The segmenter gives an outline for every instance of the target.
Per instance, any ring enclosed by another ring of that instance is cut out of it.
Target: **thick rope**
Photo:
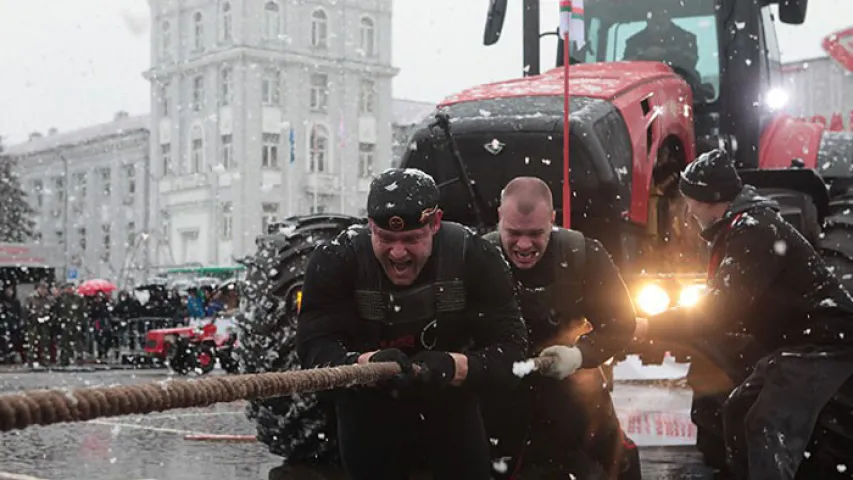
[[[82,388],[70,390],[39,390],[0,396],[0,432],[25,428],[32,425],[47,425],[59,423],[86,421],[98,418],[164,411],[174,409],[209,406],[213,404],[280,396],[370,384],[393,377],[401,372],[400,367],[392,361],[362,365],[351,365],[331,368],[213,377],[194,380],[176,380],[143,384],[107,387]],[[553,360],[536,358],[528,361],[532,371],[545,367]]]

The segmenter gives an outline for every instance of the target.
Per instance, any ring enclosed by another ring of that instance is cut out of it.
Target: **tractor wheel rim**
[[[198,357],[200,365],[202,366],[206,366],[210,364],[212,360],[211,355],[206,352],[201,352]]]

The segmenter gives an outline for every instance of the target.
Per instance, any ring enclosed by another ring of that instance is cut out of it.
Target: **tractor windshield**
[[[719,94],[720,62],[714,0],[588,0],[585,5],[586,43],[579,55],[587,62],[605,62],[639,60],[658,61],[668,64],[688,82],[693,90],[696,103],[710,103],[716,100]]]

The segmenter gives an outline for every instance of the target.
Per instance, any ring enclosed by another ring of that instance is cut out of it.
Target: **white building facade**
[[[58,132],[52,129],[47,135],[32,133],[28,142],[10,146],[2,153],[16,159],[23,187],[29,195],[32,207],[36,210],[34,231],[36,243],[58,247],[62,251],[67,272],[78,278],[104,278],[122,281],[140,275],[148,260],[144,248],[139,248],[142,233],[147,227],[150,179],[148,175],[149,129],[147,116],[130,116],[120,111],[113,121],[70,132]]]
[[[363,216],[370,176],[400,162],[412,126],[434,110],[431,103],[392,99],[392,79],[398,70],[391,66],[391,0],[281,1],[242,0],[152,0],[151,69],[143,73],[151,83],[151,114],[134,117],[120,111],[111,122],[68,132],[34,135],[25,143],[8,146],[4,153],[16,157],[24,186],[31,194],[36,211],[36,242],[62,247],[68,267],[82,278],[104,278],[123,284],[144,279],[164,268],[188,263],[227,265],[255,250],[255,239],[271,223],[292,215],[331,211]]]
[[[391,80],[398,71],[391,66],[391,0],[282,1],[236,0],[151,0],[152,29],[151,44],[152,68],[144,74],[151,82],[151,122],[150,155],[153,175],[159,179],[150,209],[179,263],[231,264],[234,258],[254,252],[256,238],[271,223],[291,215],[330,211],[356,214],[365,201],[370,173],[391,164],[392,118]]]

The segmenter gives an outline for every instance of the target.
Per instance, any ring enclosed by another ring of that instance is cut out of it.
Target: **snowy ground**
[[[35,480],[41,479],[86,480],[138,480],[145,479],[176,480],[243,479],[262,480],[267,478],[267,472],[278,463],[277,457],[268,454],[265,447],[256,443],[223,444],[187,441],[183,436],[193,434],[254,434],[253,425],[243,416],[243,403],[237,402],[207,408],[178,410],[162,414],[110,418],[81,423],[36,427],[0,435],[0,479]],[[644,479],[688,479],[711,478],[689,446],[695,441],[695,433],[689,421],[690,391],[685,389],[617,383],[614,393],[614,401],[630,436],[641,445]],[[140,383],[160,380],[170,377],[165,370],[103,371],[87,373],[66,373],[20,372],[0,374],[0,394],[30,389]],[[636,376],[671,378],[681,367],[658,369],[640,368],[630,360],[616,368],[617,379],[637,380]]]

